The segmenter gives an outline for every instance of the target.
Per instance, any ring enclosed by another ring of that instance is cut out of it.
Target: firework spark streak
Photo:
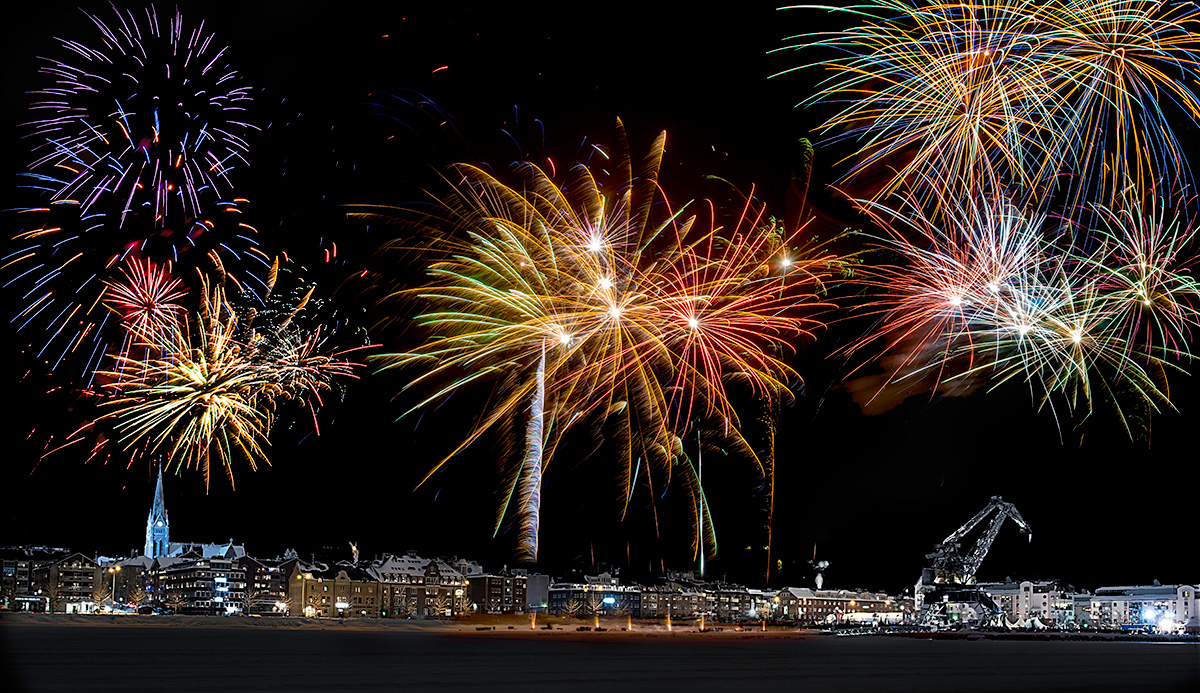
[[[816,298],[830,258],[819,249],[793,247],[798,235],[786,235],[748,199],[731,228],[721,229],[715,222],[704,232],[695,216],[685,219],[665,201],[654,205],[665,136],[658,137],[638,176],[626,153],[615,162],[624,177],[613,191],[597,180],[588,166],[576,166],[563,186],[531,163],[518,166],[522,184],[511,188],[475,166],[456,166],[457,194],[445,202],[443,212],[419,222],[427,234],[428,284],[399,294],[418,301],[429,337],[413,351],[380,356],[386,367],[418,369],[408,388],[432,384],[433,392],[412,407],[419,410],[479,381],[498,382],[496,398],[459,446],[430,471],[430,476],[491,428],[531,410],[524,463],[509,468],[507,498],[497,517],[496,530],[510,509],[537,526],[536,480],[566,433],[586,421],[617,447],[622,517],[640,476],[650,488],[666,489],[673,474],[680,475],[696,506],[693,546],[698,554],[711,544],[711,525],[693,464],[685,453],[681,435],[694,420],[712,419],[731,450],[757,460],[744,439],[725,385],[733,382],[755,394],[786,390],[799,376],[774,354],[819,325],[813,315],[829,305]],[[536,559],[536,536],[525,531],[518,551],[528,560]]]

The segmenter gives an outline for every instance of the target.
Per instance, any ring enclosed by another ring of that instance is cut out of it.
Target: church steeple
[[[169,526],[163,491],[162,469],[160,465],[158,472],[158,477],[152,507],[148,517],[144,555],[153,558],[167,555],[169,551]]]

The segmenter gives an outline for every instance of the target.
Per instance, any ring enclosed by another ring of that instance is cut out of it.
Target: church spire
[[[169,526],[163,491],[162,469],[160,465],[151,511],[148,517],[144,555],[153,558],[167,555],[169,551]]]

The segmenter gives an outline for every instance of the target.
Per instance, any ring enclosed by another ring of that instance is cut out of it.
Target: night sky
[[[285,249],[364,327],[375,326],[370,287],[351,278],[360,272],[395,273],[396,259],[375,252],[397,229],[346,217],[347,205],[404,205],[440,191],[437,173],[452,161],[487,162],[500,173],[518,159],[576,161],[592,142],[612,143],[617,116],[625,122],[636,158],[662,129],[668,132],[662,187],[677,201],[721,194],[708,175],[750,188],[780,216],[800,137],[813,137],[822,113],[794,108],[820,77],[812,70],[767,79],[802,59],[790,51],[767,55],[787,37],[829,21],[816,11],[774,11],[774,3],[735,3],[716,13],[622,2],[504,10],[452,3],[400,3],[382,12],[372,3],[180,3],[189,25],[203,17],[256,92],[252,120],[265,128],[251,139],[251,168],[232,177],[268,247]],[[831,562],[826,585],[898,591],[916,581],[928,550],[998,494],[1015,503],[1035,532],[1032,543],[1007,526],[980,571],[980,579],[1061,578],[1080,587],[1196,580],[1194,423],[1200,411],[1196,378],[1176,374],[1169,384],[1177,411],[1154,415],[1150,448],[1130,442],[1102,400],[1085,424],[1034,410],[1030,389],[1018,383],[950,399],[918,395],[880,415],[864,416],[844,385],[853,363],[828,356],[870,327],[862,320],[846,318],[799,348],[793,364],[806,380],[799,400],[785,409],[778,436],[774,585],[811,584],[813,555]],[[269,469],[235,468],[237,491],[216,473],[209,494],[197,472],[167,479],[172,540],[237,541],[255,555],[271,556],[293,546],[304,554],[356,540],[364,556],[407,550],[475,558],[495,567],[511,562],[512,532],[491,538],[497,448],[480,442],[419,490],[413,485],[446,449],[448,432],[471,408],[455,399],[428,417],[395,420],[412,402],[392,397],[403,381],[365,372],[321,412],[321,436],[301,411],[273,432]],[[42,444],[26,440],[33,428],[67,417],[68,397],[44,394],[57,383],[20,352],[28,340],[9,325],[6,342],[3,496],[0,542],[58,545],[113,555],[141,548],[153,482],[149,465],[83,465],[81,454],[53,456],[38,464]],[[551,572],[610,564],[638,577],[661,566],[689,569],[683,537],[667,523],[659,543],[643,508],[621,526],[612,509],[614,474],[602,461],[554,460],[546,478],[541,556]],[[62,55],[52,36],[92,40],[97,33],[73,2],[23,3],[23,16],[8,18],[0,55],[3,78],[3,163],[5,210],[31,204],[14,182],[30,157],[22,129],[31,90],[43,83],[36,55]],[[706,574],[761,586],[764,566],[756,486],[747,461],[706,460],[705,477],[721,549]],[[812,195],[823,233],[862,223],[821,187],[837,178],[839,150],[818,147]],[[393,327],[373,330],[373,340],[394,347],[406,334]],[[319,258],[336,240],[340,263],[328,266]],[[86,7],[108,19],[112,11],[98,2]]]

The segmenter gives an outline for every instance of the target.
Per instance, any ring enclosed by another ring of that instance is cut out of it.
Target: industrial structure
[[[931,566],[924,569],[914,589],[915,606],[921,623],[939,628],[952,626],[979,627],[1002,625],[1004,611],[976,583],[976,573],[1005,521],[1011,518],[1021,531],[1032,537],[1031,530],[1012,503],[1003,501],[1000,496],[993,496],[987,506],[967,522],[944,539],[926,558],[931,560]],[[995,514],[972,548],[964,554],[960,549],[965,536],[984,521],[995,510]]]

